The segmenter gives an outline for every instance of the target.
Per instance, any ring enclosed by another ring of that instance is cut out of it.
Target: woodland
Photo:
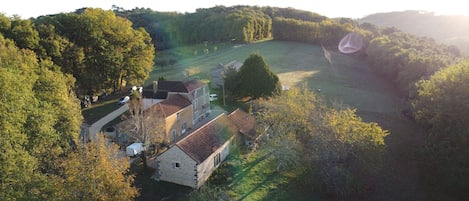
[[[153,69],[170,65],[179,59],[175,56],[161,55],[161,51],[184,45],[227,43],[244,44],[267,40],[291,41],[326,47],[331,51],[337,51],[338,42],[346,33],[357,32],[364,38],[366,49],[350,56],[367,63],[374,72],[395,87],[407,108],[403,113],[405,117],[425,130],[425,136],[420,140],[423,145],[417,149],[418,162],[420,170],[431,177],[421,178],[420,184],[431,199],[437,200],[447,194],[446,200],[462,200],[469,197],[469,160],[467,156],[469,152],[469,61],[456,46],[437,43],[433,38],[416,36],[393,27],[383,27],[346,18],[329,18],[315,13],[289,8],[238,6],[229,7],[218,6],[211,8],[198,9],[193,13],[160,12],[142,8],[126,10],[115,6],[112,10],[83,8],[70,13],[63,13],[28,19],[0,15],[0,140],[0,200],[132,200],[138,196],[138,191],[133,184],[134,176],[128,174],[129,166],[116,156],[108,155],[115,147],[105,146],[103,140],[84,144],[80,139],[80,126],[83,120],[79,99],[85,95],[113,94],[127,85],[137,85],[143,83]],[[267,112],[259,117],[259,122],[276,127],[272,139],[263,146],[275,156],[277,171],[296,169],[304,170],[297,178],[308,178],[301,182],[305,189],[316,191],[326,200],[343,200],[350,196],[363,199],[367,175],[375,173],[375,168],[381,168],[380,162],[385,146],[384,139],[388,132],[375,123],[364,122],[351,108],[327,104],[313,92],[302,88],[291,90],[288,94],[232,92],[238,96],[252,96],[267,99],[261,104]],[[218,195],[224,190],[215,189],[195,191],[193,197],[202,200]],[[249,72],[241,72],[240,76],[248,76]],[[271,78],[277,78],[270,72]]]

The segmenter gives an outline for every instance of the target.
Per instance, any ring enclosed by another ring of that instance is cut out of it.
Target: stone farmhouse
[[[173,143],[179,138],[184,135],[193,124],[193,118],[192,116],[193,112],[193,108],[191,102],[181,95],[177,94],[169,97],[165,100],[153,106],[160,110],[164,119],[165,125],[164,127],[166,135],[165,140],[166,142]]]
[[[167,150],[161,154],[156,159],[156,171],[154,177],[157,180],[166,181],[198,189],[204,184],[212,173],[226,158],[229,154],[231,149],[236,146],[234,139],[237,133],[238,129],[231,121],[226,114],[221,114],[209,122],[177,142]]]
[[[206,84],[199,80],[193,79],[195,80],[183,81],[158,81],[156,84],[156,93],[154,97],[158,99],[167,99],[167,98],[177,94],[182,95],[192,103],[193,111],[193,124],[200,121],[210,113],[209,90],[207,84]]]
[[[165,181],[187,186],[194,188],[198,188],[202,186],[213,172],[226,158],[237,143],[237,136],[241,133],[243,141],[255,141],[255,128],[256,124],[254,118],[246,112],[238,109],[228,115],[224,113],[208,121],[210,112],[209,91],[207,85],[199,80],[191,80],[187,81],[159,81],[154,84],[155,90],[151,93],[144,94],[144,97],[151,97],[158,99],[157,103],[147,108],[157,112],[157,114],[152,114],[151,118],[164,118],[164,125],[165,132],[166,136],[164,140],[169,147],[154,158],[149,159],[149,165],[156,169],[153,178],[159,181]],[[124,126],[116,126],[119,132],[124,133],[127,131],[118,128],[127,128]],[[125,121],[118,124],[125,124]]]

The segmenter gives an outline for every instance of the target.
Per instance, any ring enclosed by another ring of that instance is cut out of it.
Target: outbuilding
[[[204,184],[212,173],[226,158],[229,154],[231,149],[237,144],[233,142],[238,130],[238,128],[231,121],[226,114],[223,113],[177,142],[164,152],[157,156],[156,162],[157,170],[154,176],[156,180],[166,181],[198,189]]]

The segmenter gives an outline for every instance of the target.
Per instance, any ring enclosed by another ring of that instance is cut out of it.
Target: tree
[[[143,143],[144,147],[140,156],[143,160],[143,164],[145,171],[147,168],[147,160],[146,154],[150,146],[155,145],[155,146],[163,143],[167,143],[169,139],[165,132],[165,119],[159,105],[155,105],[147,109],[144,108],[143,100],[140,95],[138,91],[133,91],[133,94],[128,104],[129,106],[129,115],[125,118],[127,118],[126,122],[121,123],[117,129],[119,133],[124,133],[135,140],[135,141]],[[158,149],[158,146],[155,148]]]
[[[5,39],[0,33],[0,88],[2,92],[0,110],[0,200],[49,200],[55,191],[52,184],[48,181],[49,175],[54,175],[58,170],[56,160],[70,152],[70,145],[77,139],[82,116],[75,98],[69,87],[72,80],[67,79],[62,73],[49,70],[45,62],[38,64],[36,56],[31,50],[17,48],[12,40]]]
[[[4,37],[7,38],[12,39],[19,48],[23,48],[27,49],[34,50],[38,47],[39,43],[39,35],[37,31],[34,27],[34,25],[31,20],[23,20],[16,16],[12,18],[8,18],[2,15],[1,14],[0,18],[3,18],[2,21],[4,20],[0,28],[0,32],[3,32]]]
[[[281,95],[260,103],[265,112],[259,118],[260,123],[269,126],[267,142],[261,143],[261,149],[270,150],[277,161],[277,170],[290,169],[289,165],[302,165],[296,168],[305,168],[309,176],[305,181],[316,189],[322,189],[322,192],[342,197],[358,191],[361,184],[360,179],[365,175],[372,175],[380,167],[385,146],[384,137],[389,133],[382,129],[375,123],[366,123],[356,116],[355,111],[346,107],[330,107],[320,98],[306,89],[300,90],[293,88]]]
[[[469,107],[466,102],[469,98],[469,60],[464,61],[459,63],[445,68],[436,73],[427,80],[422,80],[417,83],[417,97],[413,102],[413,108],[415,112],[416,119],[422,123],[433,126],[434,131],[441,134],[448,133],[469,132],[467,125],[469,125]]]
[[[12,200],[16,199],[21,200],[35,200],[40,198],[32,192],[36,189],[41,187],[33,185],[41,180],[41,175],[36,172],[38,162],[28,151],[25,146],[28,142],[28,136],[24,133],[29,109],[29,103],[34,100],[32,89],[33,83],[37,77],[31,68],[35,63],[35,57],[30,51],[20,50],[16,47],[13,41],[6,39],[0,34],[0,90],[2,90],[0,109],[0,200]]]
[[[412,102],[412,108],[415,114],[416,120],[428,128],[428,135],[425,140],[424,155],[423,171],[429,175],[425,177],[425,183],[431,188],[428,190],[432,192],[436,190],[448,192],[453,196],[455,200],[464,199],[469,196],[467,189],[469,178],[469,174],[467,170],[469,163],[467,156],[469,152],[469,144],[467,136],[469,135],[469,107],[468,103],[469,95],[469,59],[457,64],[442,69],[436,73],[427,80],[421,80],[416,84],[417,92],[417,97]],[[433,186],[438,186],[438,189],[433,189]]]
[[[41,29],[41,34],[55,36],[50,32],[53,28],[44,28],[44,26],[53,26],[55,30],[62,37],[57,37],[51,41],[43,40],[44,48],[55,63],[62,67],[68,73],[73,74],[77,81],[78,88],[88,93],[99,93],[103,90],[120,90],[124,84],[135,84],[141,83],[147,78],[149,71],[153,68],[154,50],[150,35],[143,28],[133,29],[130,21],[121,17],[117,17],[112,11],[106,11],[99,9],[94,9],[88,8],[74,13],[60,14],[53,16],[40,17],[36,22],[37,26],[43,25]],[[63,55],[62,57],[53,56],[57,53],[56,47],[63,46],[61,50]]]
[[[281,89],[281,84],[280,84],[278,76],[273,73],[270,68],[265,62],[262,56],[258,54],[251,54],[244,62],[242,67],[240,68],[238,77],[240,78],[240,83],[235,94],[241,97],[246,97],[248,96],[254,99],[270,97],[279,93]]]
[[[238,96],[237,91],[238,93],[238,88],[241,82],[238,72],[233,68],[230,67],[224,71],[223,76],[224,82],[222,87],[225,93],[223,98],[224,98],[229,102],[227,103],[232,103]]]
[[[134,175],[128,175],[130,164],[127,157],[120,156],[118,146],[112,143],[108,142],[106,138],[102,135],[97,135],[96,139],[89,143],[84,144],[80,142],[77,143],[77,149],[64,158],[60,164],[61,170],[59,179],[58,177],[56,183],[63,184],[57,187],[60,191],[55,199],[62,200],[109,200],[107,201],[120,200],[125,201],[132,200],[138,196],[138,190],[132,184],[134,180]]]

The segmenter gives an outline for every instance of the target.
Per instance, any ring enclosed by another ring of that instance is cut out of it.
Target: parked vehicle
[[[134,143],[126,147],[126,155],[130,157],[136,156],[140,154],[143,150],[143,143]]]
[[[126,97],[121,97],[123,98],[119,99],[118,104],[122,105],[127,103],[130,99],[130,97],[128,96],[124,96]]]
[[[129,91],[129,92],[131,95],[133,91],[138,91],[140,94],[143,93],[143,87],[139,86],[132,86]]]
[[[217,94],[210,94],[209,99],[210,101],[214,101],[218,100]]]

